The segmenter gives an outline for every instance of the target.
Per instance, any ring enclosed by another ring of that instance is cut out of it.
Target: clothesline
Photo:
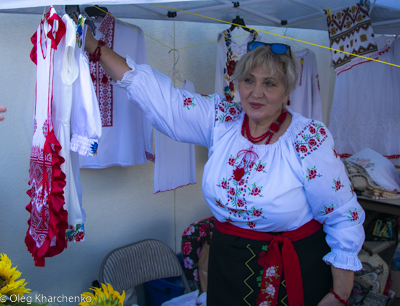
[[[372,58],[344,51],[313,43],[294,38],[283,35],[246,26],[246,28],[259,32],[268,34],[287,39],[326,49],[362,58],[397,67],[400,67],[400,65],[398,65],[391,63]],[[172,10],[178,11],[213,20],[223,23],[225,23],[239,27],[243,26],[238,24],[222,20],[183,10],[174,8],[160,4],[156,3],[151,3],[151,4]],[[179,48],[172,48],[143,32],[142,33],[146,36],[150,38],[171,50],[181,50],[199,46],[207,44],[212,43],[218,42],[218,40],[190,46]],[[108,12],[95,5],[92,5],[99,10],[119,20],[129,26],[129,24],[114,16]],[[317,20],[321,18],[311,20],[302,22],[301,23],[309,22]],[[277,27],[270,30],[272,30],[282,27]],[[283,27],[287,26],[282,26]]]

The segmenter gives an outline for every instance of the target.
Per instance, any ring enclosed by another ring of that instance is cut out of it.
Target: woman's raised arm
[[[90,28],[87,31],[85,42],[85,51],[89,52],[89,54],[93,54],[98,46],[100,49],[101,54],[99,62],[105,70],[111,77],[114,81],[118,81],[122,79],[125,73],[131,69],[126,63],[126,59],[121,56],[106,46],[99,46],[99,43],[92,34]]]

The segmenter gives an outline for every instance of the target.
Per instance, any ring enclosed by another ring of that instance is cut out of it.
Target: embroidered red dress
[[[65,25],[52,7],[39,25],[37,31],[31,38],[34,47],[31,53],[31,58],[37,65],[37,76],[41,81],[36,83],[36,95],[34,117],[34,130],[30,160],[29,177],[30,188],[26,193],[32,198],[26,209],[31,213],[28,221],[29,227],[26,235],[25,242],[35,261],[35,266],[44,266],[44,258],[56,255],[63,251],[66,243],[65,232],[68,227],[68,212],[63,208],[64,202],[63,189],[65,185],[65,175],[61,170],[61,165],[65,161],[59,154],[61,146],[54,134],[52,116],[54,77],[55,52],[59,43],[65,32]]]

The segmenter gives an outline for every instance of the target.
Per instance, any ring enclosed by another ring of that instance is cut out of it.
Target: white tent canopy
[[[232,22],[233,18],[237,15],[244,19],[247,26],[265,26],[280,27],[284,25],[297,28],[321,30],[327,30],[326,19],[326,9],[330,8],[333,13],[355,4],[358,0],[242,0],[238,1],[220,0],[186,0],[173,2],[166,0],[147,1],[143,0],[76,0],[72,3],[78,5],[83,9],[88,6],[97,5],[107,8],[110,13],[119,18],[186,21],[210,23]],[[400,0],[371,0],[369,7],[371,19],[375,33],[382,34],[400,34]],[[71,5],[72,0],[0,0],[0,13],[16,13],[41,14],[46,6],[55,5]],[[169,13],[176,13],[176,17],[168,17]]]

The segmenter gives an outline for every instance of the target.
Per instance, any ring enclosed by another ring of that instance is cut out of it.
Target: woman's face
[[[287,102],[289,98],[289,94],[285,94],[285,85],[282,77],[276,76],[271,76],[267,68],[266,70],[262,67],[255,67],[239,84],[239,90],[241,101],[241,105],[245,113],[248,115],[249,119],[259,124],[267,122],[279,112],[281,111],[283,104]]]

